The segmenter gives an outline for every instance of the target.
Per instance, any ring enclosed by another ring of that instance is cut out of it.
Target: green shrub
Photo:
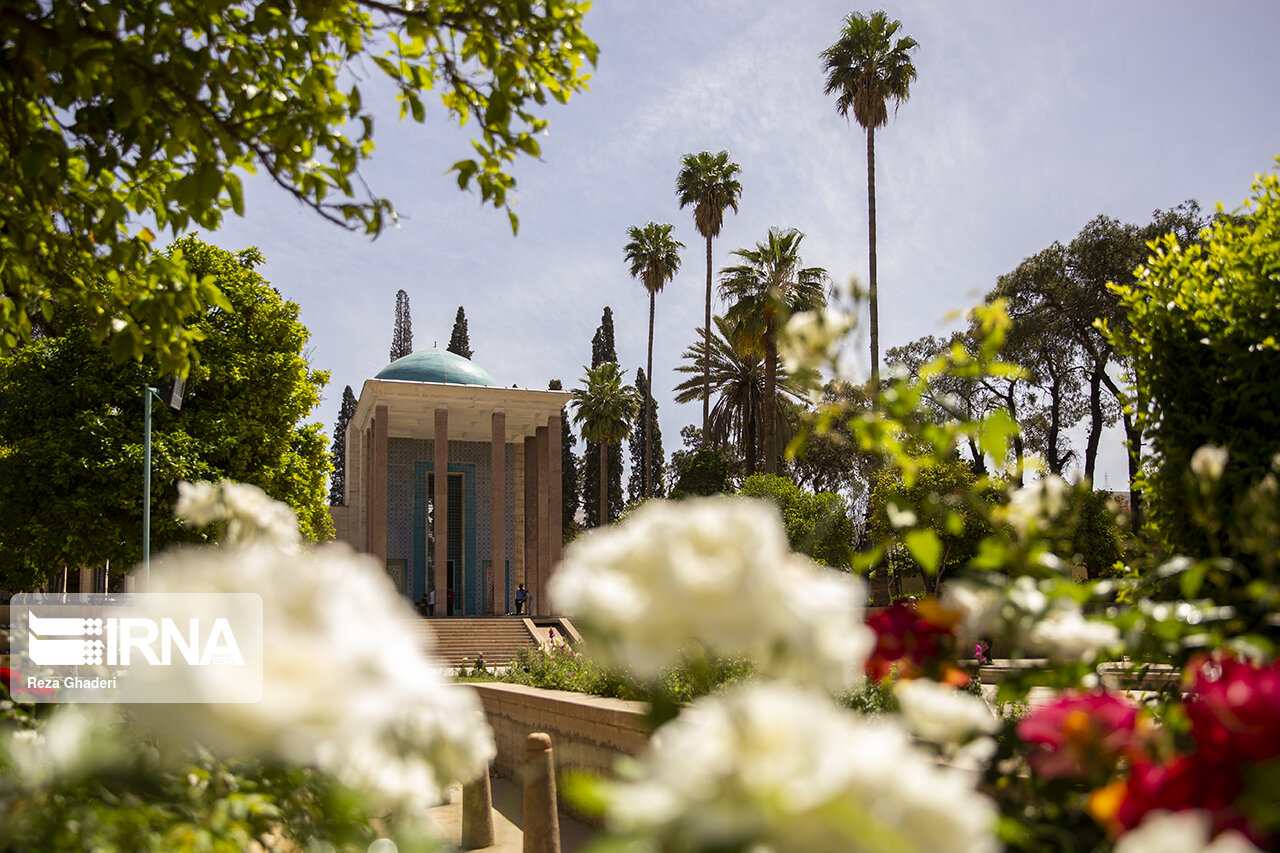
[[[680,476],[671,493],[671,498],[676,499],[691,496],[703,496],[726,493],[730,490],[729,479],[729,463],[720,452],[709,449],[702,449],[695,452]]]
[[[1170,235],[1151,244],[1152,255],[1133,281],[1112,285],[1127,311],[1133,330],[1127,335],[1112,330],[1111,340],[1133,365],[1135,409],[1153,457],[1146,482],[1152,523],[1162,541],[1174,552],[1193,555],[1227,556],[1244,563],[1255,574],[1259,566],[1273,567],[1279,532],[1275,524],[1275,460],[1280,450],[1280,177],[1275,174],[1257,177],[1252,198],[1241,215],[1220,216],[1214,225],[1201,234],[1201,242],[1183,247]],[[1217,476],[1196,476],[1192,471],[1193,456],[1206,445],[1227,450],[1226,464]]]
[[[755,670],[749,661],[738,658],[720,658],[695,655],[686,656],[681,665],[665,669],[657,684],[642,684],[630,674],[606,668],[586,655],[561,642],[554,642],[548,647],[531,646],[521,649],[502,677],[501,681],[547,689],[563,690],[611,698],[653,702],[667,707],[683,705],[724,685],[751,675]]]
[[[929,591],[937,591],[942,580],[968,565],[978,552],[980,542],[993,531],[986,513],[997,498],[997,491],[989,482],[980,482],[968,464],[953,456],[945,459],[930,460],[916,471],[914,483],[908,486],[900,474],[886,466],[872,483],[869,507],[868,533],[872,540],[903,545],[885,549],[883,559],[892,571],[916,570]],[[974,506],[976,501],[985,502],[985,507]]]
[[[847,501],[840,495],[828,492],[814,493],[801,489],[789,478],[767,474],[756,474],[747,478],[739,492],[741,496],[767,498],[779,506],[791,549],[804,553],[817,562],[826,565],[845,568],[850,565],[855,531]]]

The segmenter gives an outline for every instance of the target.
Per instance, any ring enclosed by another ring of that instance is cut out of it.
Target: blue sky
[[[837,114],[833,98],[824,96],[820,52],[833,42],[850,7],[845,2],[744,0],[598,0],[584,27],[602,49],[590,91],[551,109],[542,157],[515,165],[520,235],[513,237],[505,215],[458,191],[446,168],[470,148],[438,115],[425,126],[399,121],[392,101],[378,105],[376,156],[363,175],[375,192],[393,199],[402,221],[374,242],[325,222],[261,179],[247,181],[247,213],[206,238],[230,250],[256,244],[267,257],[262,273],[300,309],[313,335],[312,366],[332,372],[332,383],[314,417],[331,430],[344,384],[355,390],[388,362],[396,290],[410,294],[415,348],[446,345],[457,307],[465,305],[475,359],[502,384],[543,389],[550,377],[577,384],[605,304],[614,310],[619,357],[630,378],[646,357],[647,296],[627,274],[622,253],[628,226],[671,221],[686,247],[683,270],[658,298],[654,388],[667,452],[679,446],[679,428],[701,420],[700,405],[673,403],[674,368],[701,320],[706,262],[690,210],[678,208],[673,184],[683,153],[727,149],[743,169],[740,212],[728,215],[714,250],[717,269],[776,225],[805,231],[804,262],[826,268],[837,282],[867,278],[865,134]],[[1272,41],[1280,26],[1280,6],[1272,2],[919,2],[884,4],[919,43],[912,97],[876,136],[881,350],[942,331],[1025,257],[1074,234],[1098,213],[1137,223],[1186,199],[1236,208],[1280,148],[1280,113],[1274,109],[1280,66]],[[1123,488],[1125,469],[1119,432],[1108,436],[1100,461],[1100,485]],[[868,373],[865,337],[850,349],[855,374]]]

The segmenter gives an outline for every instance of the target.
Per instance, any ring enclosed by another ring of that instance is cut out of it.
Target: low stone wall
[[[557,769],[574,768],[611,776],[616,759],[622,756],[638,756],[647,745],[649,734],[644,703],[596,697],[582,694],[501,683],[481,683],[471,685],[479,695],[497,743],[496,773],[502,777],[513,778],[524,761],[525,740],[528,734],[537,730],[551,735]]]

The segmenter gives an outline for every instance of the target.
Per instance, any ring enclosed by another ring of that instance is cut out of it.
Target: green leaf
[[[1009,440],[1019,432],[1018,424],[1005,409],[996,409],[985,418],[979,427],[979,443],[982,451],[1001,463],[1008,455]]]
[[[914,560],[922,566],[929,573],[936,573],[942,554],[942,544],[937,534],[931,529],[918,529],[909,532],[904,537],[904,543]]]

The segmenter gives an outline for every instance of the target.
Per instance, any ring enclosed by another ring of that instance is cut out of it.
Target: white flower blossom
[[[963,615],[961,621],[957,626],[958,637],[962,644],[969,644],[985,637],[993,636],[998,623],[999,608],[1003,601],[1003,591],[994,587],[981,587],[959,579],[945,584],[940,602],[947,608],[960,611]]]
[[[861,621],[866,585],[854,576],[820,568],[790,550],[776,507],[764,501],[722,497],[646,504],[621,525],[587,534],[569,547],[549,589],[557,610],[574,615],[597,655],[648,676],[678,659],[683,644],[690,640],[717,654],[750,656],[763,674],[793,678],[837,691],[857,682],[875,638]]]
[[[813,853],[856,851],[948,851],[983,853],[1000,849],[994,834],[997,812],[989,799],[974,790],[974,775],[938,765],[931,755],[912,744],[905,730],[889,720],[870,720],[841,709],[825,696],[777,683],[753,683],[696,702],[656,732],[634,780],[613,785],[607,798],[607,819],[616,830],[648,833],[660,839],[679,839],[682,849],[745,849]]]
[[[836,344],[854,325],[853,317],[829,306],[821,310],[803,311],[791,315],[778,337],[778,351],[787,373],[798,374],[819,369],[827,362]]]
[[[101,708],[71,704],[59,706],[40,729],[20,729],[7,732],[0,741],[1,763],[20,785],[30,788],[37,788],[57,781],[75,780],[92,773],[97,768],[110,765],[120,757],[124,748],[112,732]]]
[[[1013,491],[1005,510],[1006,518],[1015,529],[1024,536],[1034,530],[1040,529],[1055,519],[1065,510],[1071,489],[1070,485],[1058,475],[1048,475]]]
[[[1223,833],[1210,841],[1211,817],[1205,810],[1192,809],[1175,812],[1159,810],[1148,814],[1139,826],[1121,836],[1114,847],[1115,853],[1261,853],[1243,834],[1231,830]]]
[[[944,604],[961,610],[964,614],[959,625],[960,641],[966,645],[984,637],[1003,636],[1028,653],[1045,656],[1056,662],[1090,659],[1099,652],[1120,645],[1121,635],[1117,628],[1109,623],[1086,619],[1079,604],[1068,598],[1049,598],[1033,578],[1023,576],[1004,587],[981,587],[961,581],[949,584],[943,597]]]
[[[219,521],[227,521],[226,540],[227,544],[244,544],[261,541],[289,551],[296,551],[301,542],[296,514],[288,505],[274,500],[259,488],[253,485],[224,480],[216,484],[205,481],[193,483],[179,482],[179,499],[175,507],[175,514],[193,525],[203,526]]]
[[[908,528],[916,525],[918,520],[915,512],[909,509],[904,510],[899,508],[895,502],[890,501],[885,504],[886,513],[891,525],[896,529]]]
[[[263,599],[263,694],[259,703],[198,703],[179,706],[137,705],[134,712],[179,744],[198,742],[225,754],[249,754],[285,762],[318,766],[343,781],[410,808],[436,804],[452,781],[469,779],[483,771],[496,749],[477,696],[471,690],[442,681],[440,665],[426,658],[410,609],[371,560],[335,544],[297,555],[260,542],[249,546],[188,549],[166,555],[152,566],[151,586],[153,593],[255,592]],[[193,666],[174,674],[190,679],[183,691],[193,696],[219,696],[220,685],[202,682],[205,672]]]
[[[924,740],[943,745],[964,743],[976,735],[992,734],[999,728],[999,724],[984,700],[977,696],[948,687],[928,679],[913,679],[897,682],[894,690],[904,722],[913,733]]]
[[[1198,478],[1210,482],[1216,481],[1222,477],[1229,458],[1229,451],[1225,448],[1207,444],[1198,448],[1192,456],[1190,463],[1191,470]]]
[[[1043,654],[1053,662],[1084,661],[1091,659],[1098,653],[1120,644],[1120,632],[1115,626],[1109,623],[1085,619],[1081,610],[1075,603],[1058,599],[1045,617],[1036,621],[1027,634],[1027,648],[1033,654]]]

